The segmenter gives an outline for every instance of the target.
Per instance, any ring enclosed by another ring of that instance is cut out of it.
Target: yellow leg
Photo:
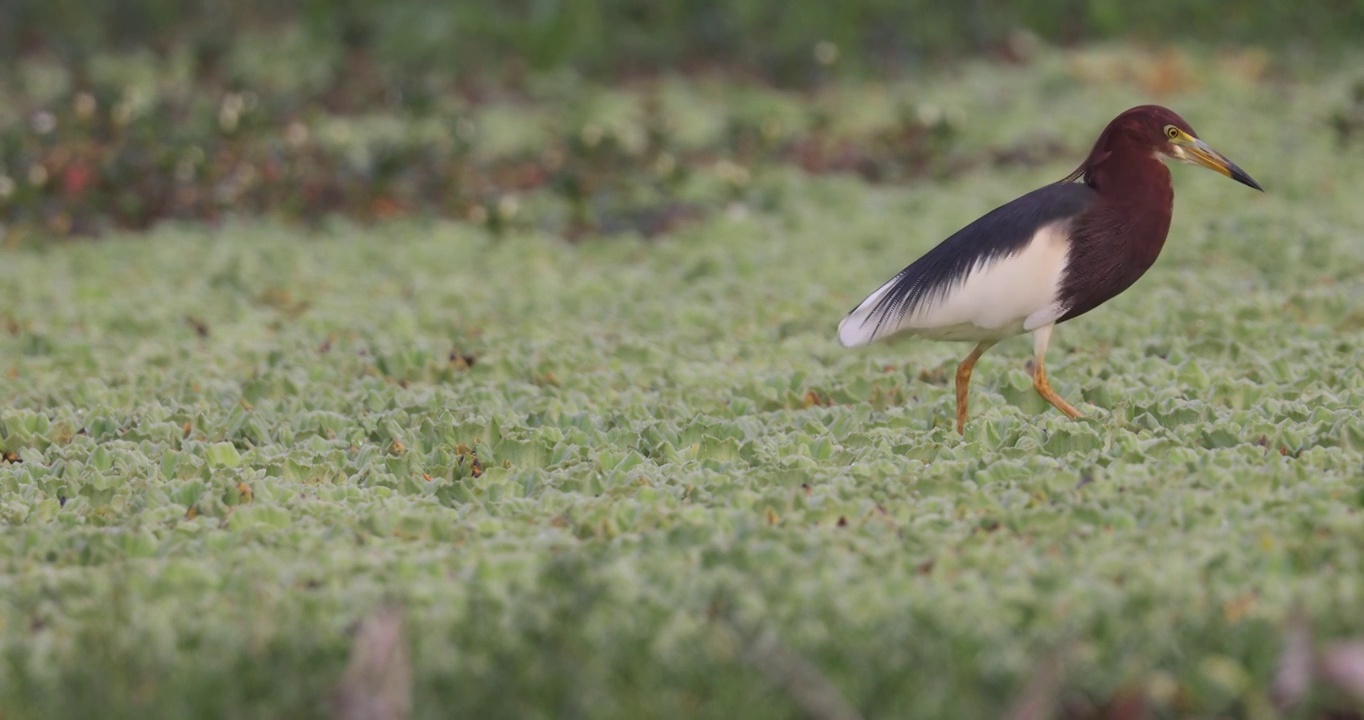
[[[959,365],[956,374],[956,397],[957,407],[956,428],[959,434],[964,434],[964,429],[968,414],[968,392],[970,380],[974,366],[983,353],[995,344],[994,341],[981,341],[974,349]]]
[[[1049,340],[1052,326],[1047,326],[1034,331],[1034,362],[1033,385],[1038,394],[1056,408],[1072,419],[1080,418],[1084,416],[1065,400],[1058,395],[1050,386],[1045,371],[1044,358]]]

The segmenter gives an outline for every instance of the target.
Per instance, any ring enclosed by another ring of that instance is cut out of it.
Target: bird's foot
[[[1040,396],[1071,419],[1079,419],[1085,417],[1082,413],[1056,393],[1050,386],[1046,376],[1044,366],[1038,363],[1033,376],[1035,389]]]

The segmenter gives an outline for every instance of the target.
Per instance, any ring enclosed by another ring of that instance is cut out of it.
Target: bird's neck
[[[1121,215],[1138,226],[1129,229],[1128,237],[1141,239],[1144,252],[1152,263],[1163,247],[1171,223],[1173,203],[1173,189],[1170,171],[1162,161],[1149,151],[1120,148],[1101,163],[1090,177],[1089,182],[1098,192],[1100,201],[1122,211]]]
[[[1173,197],[1170,173],[1162,162],[1150,154],[1135,151],[1125,154],[1110,152],[1086,174],[1085,182],[1097,191],[1096,201],[1081,218],[1076,240],[1071,247],[1060,301],[1068,309],[1062,321],[1082,315],[1128,288],[1152,266],[1163,248],[1170,225]]]
[[[1088,176],[1089,184],[1099,191],[1101,196],[1119,202],[1158,203],[1165,207],[1172,207],[1173,193],[1171,174],[1165,164],[1153,153],[1121,148],[1113,152],[1094,168]]]

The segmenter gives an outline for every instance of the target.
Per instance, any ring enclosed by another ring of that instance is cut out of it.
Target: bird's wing
[[[1024,323],[1030,315],[1054,313],[1058,318],[1065,308],[1052,308],[1068,254],[1070,226],[1093,203],[1096,192],[1082,183],[1057,183],[1040,188],[996,209],[958,231],[881,286],[858,305],[839,323],[839,340],[846,348],[863,345],[904,331],[922,331],[963,326],[986,329]]]

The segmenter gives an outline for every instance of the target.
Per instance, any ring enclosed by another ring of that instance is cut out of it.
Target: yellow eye
[[[1167,125],[1165,129],[1165,133],[1169,139],[1177,139],[1180,135],[1179,129],[1172,125]]]

